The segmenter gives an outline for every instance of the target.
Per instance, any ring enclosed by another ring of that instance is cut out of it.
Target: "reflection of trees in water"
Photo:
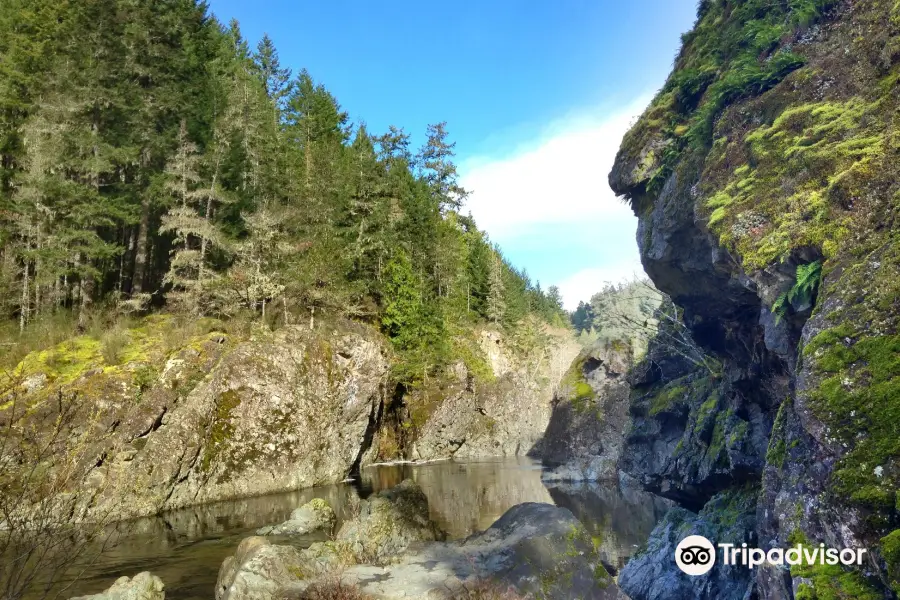
[[[639,546],[645,543],[653,529],[672,505],[669,501],[632,487],[619,485],[615,482],[599,483],[559,484],[549,488],[549,493],[556,505],[569,509],[583,523],[594,538],[600,541],[600,553],[603,560],[617,570],[621,569]]]

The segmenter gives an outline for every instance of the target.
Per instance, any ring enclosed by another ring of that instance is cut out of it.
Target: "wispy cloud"
[[[637,222],[630,209],[616,197],[608,185],[607,178],[623,135],[651,98],[646,95],[620,110],[572,115],[553,124],[540,136],[511,153],[500,157],[477,157],[462,164],[463,186],[473,191],[467,205],[477,221],[517,264],[525,267],[547,285],[555,282],[561,290],[568,309],[600,289],[604,281],[619,281],[641,271],[634,235]],[[534,247],[543,248],[542,257],[535,257]]]

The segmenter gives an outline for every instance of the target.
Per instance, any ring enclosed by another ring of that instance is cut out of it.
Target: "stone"
[[[326,501],[319,498],[315,498],[292,512],[288,520],[279,525],[264,527],[257,531],[257,535],[305,535],[321,529],[329,530],[333,528],[336,522],[336,516],[332,508]]]
[[[125,576],[118,578],[111,587],[100,593],[72,598],[71,600],[165,600],[165,587],[161,579],[148,572],[140,572],[132,578]]]
[[[694,577],[683,573],[675,563],[675,549],[680,541],[691,534],[704,536],[715,544],[720,542],[734,544],[739,547],[746,542],[750,548],[756,545],[756,489],[715,496],[698,515],[682,508],[672,509],[652,532],[644,550],[630,560],[619,574],[618,585],[631,600],[686,600],[700,598],[723,600],[743,600],[750,597],[755,588],[755,573],[744,566],[724,565],[720,553],[714,568],[704,576]]]
[[[360,503],[359,516],[346,522],[337,533],[336,542],[347,545],[358,559],[378,563],[388,562],[408,548],[411,543],[433,541],[443,539],[444,535],[430,519],[428,501],[420,487],[411,481],[407,480],[394,487],[379,493]]]
[[[628,412],[630,387],[627,376],[632,364],[632,351],[629,344],[600,342],[583,351],[572,365],[556,395],[550,420],[544,436],[531,452],[550,467],[541,477],[547,482],[616,480],[618,476],[617,466],[630,420]],[[585,385],[591,394],[585,395],[581,390]]]
[[[217,600],[271,600],[299,595],[311,583],[338,575],[343,583],[374,599],[432,600],[465,597],[462,593],[480,586],[502,591],[507,590],[524,597],[538,596],[547,600],[626,600],[602,564],[593,539],[570,511],[549,504],[525,503],[513,507],[488,529],[457,542],[420,542],[413,544],[384,564],[359,563],[338,565],[332,561],[329,569],[310,569],[312,554],[333,553],[333,545],[315,544],[307,551],[285,550],[280,553],[271,545],[257,546],[258,542],[250,543],[251,550],[224,562],[217,588]],[[410,492],[402,489],[395,492],[395,499]],[[357,526],[346,531],[358,532],[364,529]]]

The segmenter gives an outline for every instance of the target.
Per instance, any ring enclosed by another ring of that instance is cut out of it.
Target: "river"
[[[167,600],[212,600],[219,567],[243,538],[263,526],[283,522],[295,508],[316,497],[328,500],[341,521],[358,498],[393,486],[407,478],[417,481],[428,498],[432,519],[455,540],[487,528],[510,507],[523,502],[550,502],[571,510],[602,543],[600,550],[605,563],[617,571],[646,539],[669,505],[665,501],[640,491],[609,484],[545,485],[541,479],[541,465],[526,458],[509,459],[374,466],[364,469],[360,481],[320,487],[285,493],[192,507],[122,524],[113,545],[64,593],[63,598],[102,591],[119,577],[149,570],[165,582]],[[290,540],[304,546],[327,538],[324,532]]]

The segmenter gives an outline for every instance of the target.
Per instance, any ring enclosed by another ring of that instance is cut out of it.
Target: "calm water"
[[[539,465],[527,459],[503,459],[491,461],[445,462],[416,465],[378,466],[364,469],[361,482],[315,488],[294,492],[188,508],[129,523],[112,548],[63,597],[100,592],[119,577],[149,570],[165,582],[167,600],[212,600],[214,587],[220,565],[242,539],[261,526],[283,522],[295,508],[316,497],[327,499],[341,520],[353,498],[391,487],[407,478],[417,481],[428,497],[432,518],[453,538],[461,538],[488,527],[510,507],[523,502],[553,503],[570,509],[602,543],[601,552],[605,563],[617,569],[622,567],[638,545],[644,543],[652,529],[668,508],[663,500],[635,490],[621,490],[618,486],[593,484],[547,487],[541,482]],[[306,545],[325,539],[324,532],[291,542]]]

